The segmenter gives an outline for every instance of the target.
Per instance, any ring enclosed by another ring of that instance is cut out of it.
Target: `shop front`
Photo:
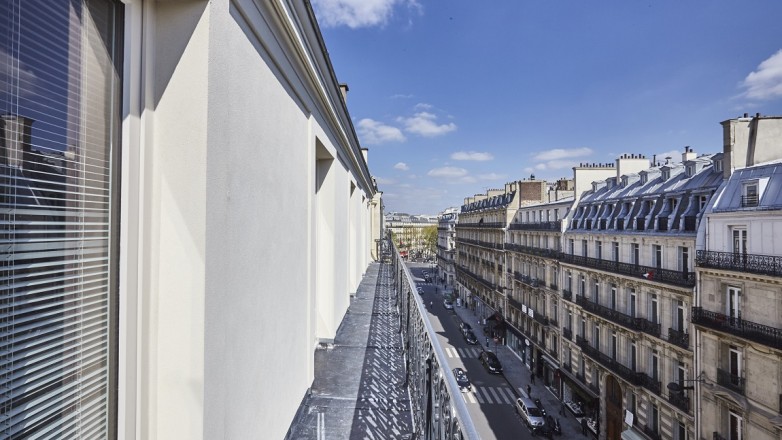
[[[560,370],[560,375],[562,379],[562,402],[570,413],[578,419],[579,423],[583,423],[589,433],[596,439],[599,433],[600,399],[596,393],[587,387],[569,372],[565,370]]]

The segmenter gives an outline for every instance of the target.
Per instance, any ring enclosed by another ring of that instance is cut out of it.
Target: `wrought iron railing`
[[[471,278],[475,281],[480,284],[484,287],[489,290],[498,290],[498,285],[489,282],[482,277],[472,272],[468,269],[462,266],[456,266],[457,272],[461,272]]]
[[[675,406],[685,412],[689,413],[690,407],[690,398],[685,395],[684,393],[680,392],[669,392],[668,397],[668,401]]]
[[[581,349],[583,353],[593,359],[606,368],[615,373],[622,378],[634,385],[640,386],[644,384],[644,379],[645,373],[640,372],[636,372],[620,363],[609,356],[601,352],[596,348],[591,346],[586,339],[585,339],[577,335],[577,344]]]
[[[572,292],[571,290],[563,289],[562,291],[562,295],[563,299],[573,302],[572,296]]]
[[[499,250],[502,250],[504,247],[504,243],[496,243],[479,240],[463,238],[456,238],[456,243],[463,243],[483,247]]]
[[[522,303],[518,300],[511,296],[508,296],[507,299],[509,305],[515,308],[520,311],[522,311]]]
[[[777,328],[764,325],[743,319],[741,316],[732,317],[721,313],[705,310],[701,307],[693,307],[692,312],[692,322],[697,325],[700,325],[766,345],[773,348],[782,349],[782,329]]]
[[[554,221],[531,223],[511,223],[507,229],[514,230],[552,230],[559,231],[561,228],[561,220],[556,220],[558,221]]]
[[[754,207],[758,206],[758,195],[744,195],[746,196],[741,196],[741,207]]]
[[[684,348],[689,348],[689,334],[681,331],[675,330],[673,328],[669,328],[668,341],[676,345],[680,346]]]
[[[392,260],[394,275],[394,286],[399,292],[397,306],[400,312],[400,329],[405,346],[406,368],[405,382],[410,395],[413,418],[413,438],[432,438],[452,440],[479,439],[478,433],[469,414],[466,403],[461,394],[459,387],[450,371],[444,349],[441,345],[420,297],[416,292],[413,278],[393,243],[389,243],[393,250]]]
[[[616,310],[603,306],[588,300],[585,296],[576,295],[576,303],[583,308],[588,311],[618,324],[633,330],[642,331],[656,337],[660,337],[660,331],[661,327],[659,323],[654,323],[643,318],[629,316]]]
[[[532,247],[509,243],[505,243],[505,249],[517,252],[531,255],[544,257],[558,259],[560,258],[560,252],[553,249]]]
[[[569,328],[563,328],[562,331],[563,337],[564,337],[569,340],[572,340],[572,330]]]
[[[456,228],[504,228],[506,223],[498,222],[487,222],[467,223],[457,222]]]
[[[627,263],[568,254],[562,254],[560,260],[565,263],[568,263],[610,272],[618,273],[646,278],[647,280],[687,287],[693,287],[695,284],[695,272],[676,271]]]
[[[648,425],[644,425],[642,429],[643,433],[647,436],[652,440],[661,440],[661,437],[658,429],[650,426]]]
[[[518,272],[513,272],[514,279],[531,287],[536,288],[540,286],[540,282],[538,279],[531,277],[527,275],[524,275]]]
[[[653,392],[660,396],[662,387],[661,386],[661,381],[647,375],[648,374],[643,374],[642,379],[642,386]]]
[[[722,386],[743,395],[745,387],[745,379],[737,375],[732,374],[728,371],[721,369],[717,369],[717,383]]]
[[[777,256],[753,254],[741,253],[706,251],[702,250],[696,252],[696,263],[699,267],[720,269],[773,276],[782,276],[782,256]]]
[[[549,325],[549,321],[547,317],[544,315],[540,313],[534,313],[533,319],[542,325],[547,326]]]
[[[556,291],[558,290],[558,285],[555,283],[553,282],[549,284],[549,289]]]
[[[713,436],[712,440],[726,440],[728,439],[717,432],[713,432]]]

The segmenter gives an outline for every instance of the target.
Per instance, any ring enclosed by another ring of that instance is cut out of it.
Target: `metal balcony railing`
[[[498,286],[485,280],[484,278],[472,272],[466,268],[462,266],[456,266],[457,274],[460,272],[465,275],[471,278],[476,282],[480,284],[484,287],[489,290],[498,290]]]
[[[726,440],[728,439],[717,432],[713,432],[713,436],[712,440]]]
[[[695,285],[695,272],[676,271],[627,263],[568,254],[562,254],[560,260],[565,263],[575,264],[581,266],[610,272],[643,277],[649,280],[680,286],[691,287]]]
[[[456,224],[456,228],[504,228],[506,223],[498,222],[488,222],[466,223],[459,222]]]
[[[609,356],[601,352],[596,348],[591,346],[584,338],[577,336],[577,344],[581,349],[583,353],[596,361],[603,366],[627,381],[634,385],[642,386],[646,382],[644,379],[645,373],[640,372],[636,372],[625,366]]]
[[[550,230],[557,231],[561,230],[561,220],[556,220],[558,221],[554,221],[531,223],[511,223],[508,229],[513,230]]]
[[[561,253],[558,251],[553,249],[532,247],[509,243],[505,243],[505,249],[525,254],[556,259],[559,259]]]
[[[512,307],[516,308],[517,310],[522,311],[522,303],[518,300],[512,297],[513,296],[508,296],[507,298],[508,304]]]
[[[661,437],[658,429],[650,426],[648,425],[644,425],[642,430],[644,434],[650,438],[652,440],[661,440]]]
[[[682,347],[686,349],[689,348],[689,334],[681,331],[674,330],[673,328],[669,328],[668,341],[674,344]]]
[[[722,386],[742,395],[744,394],[745,384],[745,379],[737,375],[732,374],[728,371],[720,369],[717,369],[717,383]]]
[[[660,331],[661,327],[659,323],[653,323],[644,318],[632,317],[618,311],[598,304],[591,301],[580,295],[576,295],[576,303],[584,309],[599,316],[630,329],[644,332],[656,337],[660,338]]]
[[[697,251],[695,261],[697,266],[707,268],[712,268],[765,275],[772,276],[782,276],[782,256],[777,256],[729,252]]]
[[[549,289],[556,291],[558,290],[558,285],[555,283],[553,282],[549,284]]]
[[[759,200],[758,195],[746,195],[741,197],[741,207],[756,207],[758,206],[758,202]]]
[[[568,328],[563,328],[562,331],[563,337],[564,337],[569,340],[572,340],[572,330]]]
[[[572,296],[572,292],[569,290],[563,289],[562,291],[562,295],[563,299],[573,302]]]
[[[701,307],[692,307],[692,323],[740,337],[778,349],[782,349],[782,330],[778,328],[767,326],[743,319],[740,314],[736,317],[732,317],[721,313],[705,310]]]
[[[442,434],[438,438],[452,440],[473,439],[478,440],[479,436],[468,411],[467,406],[448,364],[448,360],[420,296],[416,291],[416,286],[412,276],[391,239],[387,239],[387,245],[392,251],[392,267],[395,287],[399,289],[397,299],[400,321],[398,325],[402,335],[406,360],[405,385],[408,389],[413,415],[413,438],[428,438],[433,431]]]
[[[685,412],[689,413],[690,407],[690,398],[685,395],[684,393],[680,392],[679,393],[675,392],[669,392],[668,397],[668,401],[675,406]]]
[[[548,318],[544,315],[540,313],[535,313],[533,317],[533,319],[542,325],[547,326],[549,325],[549,321]]]
[[[483,247],[500,250],[504,249],[504,243],[494,243],[481,240],[470,239],[464,238],[456,238],[456,243],[468,244]]]
[[[540,287],[541,282],[537,279],[526,275],[524,275],[518,272],[513,272],[514,279],[522,283],[534,288]]]

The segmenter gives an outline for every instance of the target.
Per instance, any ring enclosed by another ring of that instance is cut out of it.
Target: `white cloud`
[[[416,110],[429,110],[433,108],[434,107],[430,104],[426,103],[419,103],[414,106],[415,111]]]
[[[455,178],[464,177],[469,173],[466,169],[455,167],[442,167],[430,170],[427,175],[432,177]]]
[[[490,180],[492,181],[503,180],[507,178],[507,176],[502,174],[493,173],[490,173],[486,174],[481,174],[477,176],[479,179],[484,180]]]
[[[363,27],[384,26],[393,15],[393,11],[396,6],[406,6],[410,9],[415,9],[420,13],[422,7],[414,0],[313,0],[313,5],[320,24],[325,27],[331,27],[346,26],[353,29]]]
[[[678,150],[670,150],[670,151],[658,153],[656,155],[656,161],[664,165],[666,157],[670,157],[672,163],[681,162],[682,156],[682,152]],[[649,158],[651,162],[652,158]]]
[[[392,185],[396,183],[396,181],[392,179],[384,178],[376,176],[375,177],[375,181],[380,185]]]
[[[465,161],[486,161],[493,160],[493,155],[487,152],[480,152],[470,151],[468,152],[458,152],[452,153],[450,157],[452,160]]]
[[[393,168],[399,170],[405,171],[409,170],[409,167],[406,163],[402,162],[397,162],[399,163],[395,164]]]
[[[436,121],[437,116],[431,113],[425,112],[420,112],[409,118],[398,118],[398,121],[402,123],[405,127],[405,131],[425,137],[433,137],[442,135],[456,130],[457,126],[453,123],[438,125]]]
[[[747,89],[744,95],[748,98],[764,100],[782,97],[782,49],[781,49],[767,59],[760,63],[757,69],[746,76],[741,85]]]
[[[476,183],[477,181],[478,180],[474,177],[470,176],[464,176],[450,183]]]
[[[577,157],[587,156],[593,153],[592,149],[585,147],[580,148],[566,149],[554,149],[541,152],[535,155],[532,159],[539,161],[549,161]]]
[[[392,99],[409,99],[414,97],[414,95],[410,94],[395,94],[390,97]]]
[[[23,97],[29,97],[36,94],[36,84],[38,79],[34,72],[28,68],[25,64],[13,55],[8,53],[4,50],[0,48],[0,97],[7,93],[7,91],[12,90],[17,91]],[[14,72],[14,78],[11,78],[9,72]],[[11,88],[11,82],[15,84]]]
[[[357,125],[357,129],[359,136],[364,144],[379,144],[387,142],[402,142],[406,140],[405,136],[399,129],[368,118],[360,120]]]

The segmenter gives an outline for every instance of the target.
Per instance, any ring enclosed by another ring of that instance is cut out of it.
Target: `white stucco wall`
[[[126,100],[135,104],[126,107],[124,147],[132,160],[123,165],[123,263],[120,358],[120,437],[150,439],[283,438],[313,378],[314,347],[318,341],[332,339],[368,263],[369,211],[363,201],[374,197],[360,154],[354,154],[355,137],[321,59],[302,59],[302,54],[320,46],[298,40],[312,38],[307,17],[294,20],[286,2],[222,1],[147,2],[127,0]],[[333,159],[322,190],[316,196],[317,156],[321,151]],[[294,30],[298,25],[308,29],[298,36]],[[356,186],[351,198],[351,180]]]

